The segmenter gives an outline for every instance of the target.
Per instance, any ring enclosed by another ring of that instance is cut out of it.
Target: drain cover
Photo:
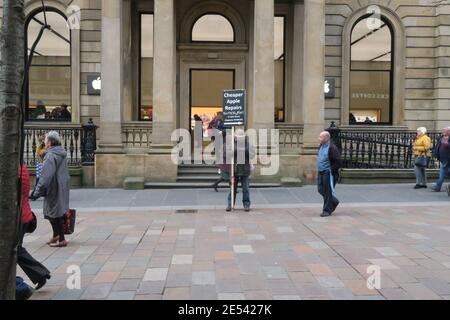
[[[176,210],[175,213],[184,214],[193,214],[198,213],[198,210],[190,209],[179,209],[181,210]]]

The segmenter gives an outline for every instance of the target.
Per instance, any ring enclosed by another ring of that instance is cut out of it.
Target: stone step
[[[178,169],[217,169],[217,167],[216,165],[198,164],[183,164],[178,166]]]
[[[217,175],[198,175],[178,176],[177,178],[177,182],[206,182],[211,183],[219,179],[219,175],[215,174]]]
[[[360,184],[393,183],[411,183],[415,181],[414,169],[375,169],[342,169],[341,173],[340,182],[346,184]],[[439,170],[435,169],[427,169],[427,176],[430,181],[437,178],[439,174]]]
[[[213,175],[217,176],[218,174],[218,169],[216,168],[179,168],[178,171],[178,176],[185,175]]]
[[[192,182],[149,182],[145,184],[145,188],[148,189],[211,189],[211,183],[199,182],[194,183]],[[249,188],[277,188],[282,186],[278,183],[251,183]],[[223,183],[219,185],[220,190],[221,189],[229,188],[228,183]]]

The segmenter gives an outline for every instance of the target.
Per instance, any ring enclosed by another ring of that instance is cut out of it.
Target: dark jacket
[[[246,138],[245,143],[237,143],[237,141],[234,142],[234,161],[235,167],[234,176],[251,176],[251,162],[254,158],[256,154],[254,146],[248,141],[248,138]],[[221,170],[229,174],[231,170],[231,159],[227,161],[227,165],[222,166]],[[226,145],[226,156],[231,155],[231,146]]]
[[[63,147],[57,146],[49,149],[45,156],[43,165],[42,174],[32,195],[36,198],[45,196],[43,212],[45,217],[50,218],[56,218],[61,217],[66,213],[69,208],[70,177],[69,175],[67,159],[67,154]]]
[[[447,145],[447,147],[443,147],[441,151],[441,149],[443,136],[442,136],[437,139],[437,143],[434,148],[433,151],[433,157],[440,161],[449,160],[450,160],[450,144]],[[449,138],[449,143],[450,141],[450,136]]]
[[[341,155],[337,146],[332,143],[330,143],[329,152],[329,159],[331,167],[332,174],[335,176],[339,176],[339,169],[342,168],[342,162]]]

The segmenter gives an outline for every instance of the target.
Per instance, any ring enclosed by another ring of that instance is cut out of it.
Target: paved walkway
[[[36,233],[25,238],[25,245],[34,256],[52,270],[53,276],[48,285],[34,295],[33,299],[371,299],[450,299],[450,202],[447,194],[413,190],[408,186],[339,186],[339,198],[354,202],[343,204],[331,218],[320,218],[319,198],[315,196],[313,187],[255,191],[254,197],[255,206],[281,206],[277,208],[254,209],[249,213],[239,210],[230,214],[221,209],[200,209],[185,213],[168,208],[172,206],[191,206],[193,198],[199,204],[220,205],[226,192],[217,193],[205,190],[163,191],[76,190],[72,194],[72,207],[78,208],[78,221],[75,234],[68,238],[70,242],[67,248],[55,249],[44,245],[50,235],[49,223],[40,219]],[[67,268],[73,265],[81,267],[81,290],[66,289]],[[366,283],[367,268],[372,265],[381,267],[381,289],[369,290]],[[285,208],[293,198],[304,207]],[[148,203],[155,203],[166,208],[151,207],[142,209]],[[421,206],[413,203],[413,199],[423,201]],[[113,206],[127,208],[111,210],[107,208]],[[370,202],[358,205],[365,200]]]
[[[192,209],[222,209],[226,205],[227,189],[219,189],[218,194],[211,189],[192,189],[148,190],[130,191],[118,189],[79,189],[71,191],[71,208],[82,208],[88,211],[161,210]],[[450,198],[445,192],[437,193],[422,189],[414,190],[411,184],[388,184],[386,185],[338,185],[336,193],[343,206],[350,205],[364,206],[383,205],[383,203],[402,205],[420,201],[424,204],[442,202],[443,205],[450,204]],[[314,185],[297,188],[283,188],[251,189],[252,208],[274,208],[317,207],[321,205],[322,199]],[[42,200],[32,203],[33,208],[39,210],[42,206]],[[237,194],[237,206],[242,206],[242,194]]]
[[[24,239],[26,248],[52,271],[52,278],[45,287],[34,295],[33,299],[308,299],[450,299],[450,199],[446,193],[435,193],[425,190],[413,190],[410,185],[340,185],[337,193],[342,202],[335,215],[325,219],[319,217],[321,200],[314,187],[253,190],[252,197],[254,205],[250,214],[238,209],[232,214],[224,212],[225,189],[218,193],[208,190],[156,190],[134,191],[112,190],[74,190],[71,194],[71,207],[78,209],[76,233],[68,237],[70,242],[67,248],[55,249],[44,245],[51,235],[49,224],[39,216],[38,231]],[[367,288],[367,268],[373,265],[381,267],[381,287],[378,291]],[[81,270],[81,289],[69,290],[66,286],[69,266],[78,266]],[[33,203],[34,208],[42,207],[42,201]]]

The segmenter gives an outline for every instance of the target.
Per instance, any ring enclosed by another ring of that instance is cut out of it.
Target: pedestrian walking
[[[437,159],[440,163],[439,177],[431,189],[432,191],[439,192],[441,191],[443,183],[444,183],[446,178],[449,176],[450,170],[450,148],[449,141],[450,127],[442,129],[442,136],[439,138],[435,147],[433,150],[433,157]]]
[[[30,197],[33,201],[40,197],[44,197],[44,217],[50,221],[53,231],[53,237],[47,244],[53,247],[64,247],[68,245],[64,235],[64,227],[65,215],[69,208],[70,179],[67,161],[67,153],[61,145],[61,140],[59,134],[54,131],[50,131],[45,138],[45,144],[48,150],[45,156],[42,174],[36,187]]]
[[[328,217],[335,211],[340,202],[334,195],[334,189],[339,178],[339,170],[342,165],[341,156],[337,146],[332,143],[330,133],[325,131],[319,135],[320,147],[317,159],[318,183],[318,192],[323,196],[324,203],[321,217]]]
[[[431,140],[426,133],[427,133],[427,129],[424,127],[418,127],[416,137],[413,143],[412,149],[415,157],[414,164],[415,162],[415,168],[416,184],[413,189],[427,188],[427,180],[426,169],[429,163],[431,155]]]
[[[255,155],[255,149],[242,129],[238,129],[235,134],[234,145],[234,155],[232,155],[231,146],[231,142],[226,144],[227,151],[226,154],[229,157],[234,156],[234,180],[233,187],[234,198],[233,208],[236,201],[236,196],[239,181],[241,183],[243,196],[243,205],[246,212],[250,211],[251,202],[250,197],[250,177],[253,167],[251,162]],[[232,210],[231,191],[230,189],[227,200],[227,206],[226,211],[229,212]],[[223,169],[230,175],[231,164],[231,160],[227,158],[227,166]],[[230,177],[230,185],[231,181],[232,177]]]
[[[33,191],[37,185],[40,177],[42,173],[43,163],[47,149],[45,146],[45,135],[40,135],[37,140],[36,155],[37,155],[36,170],[35,176],[36,178],[35,185]]]
[[[29,278],[36,286],[35,290],[41,289],[51,277],[50,272],[45,266],[33,258],[23,246],[23,240],[26,233],[32,233],[36,227],[36,218],[32,212],[29,201],[30,185],[31,187],[29,171],[26,165],[22,164],[21,166],[22,186],[22,200],[21,204],[22,214],[21,224],[19,236],[19,243],[17,249],[17,263]]]

